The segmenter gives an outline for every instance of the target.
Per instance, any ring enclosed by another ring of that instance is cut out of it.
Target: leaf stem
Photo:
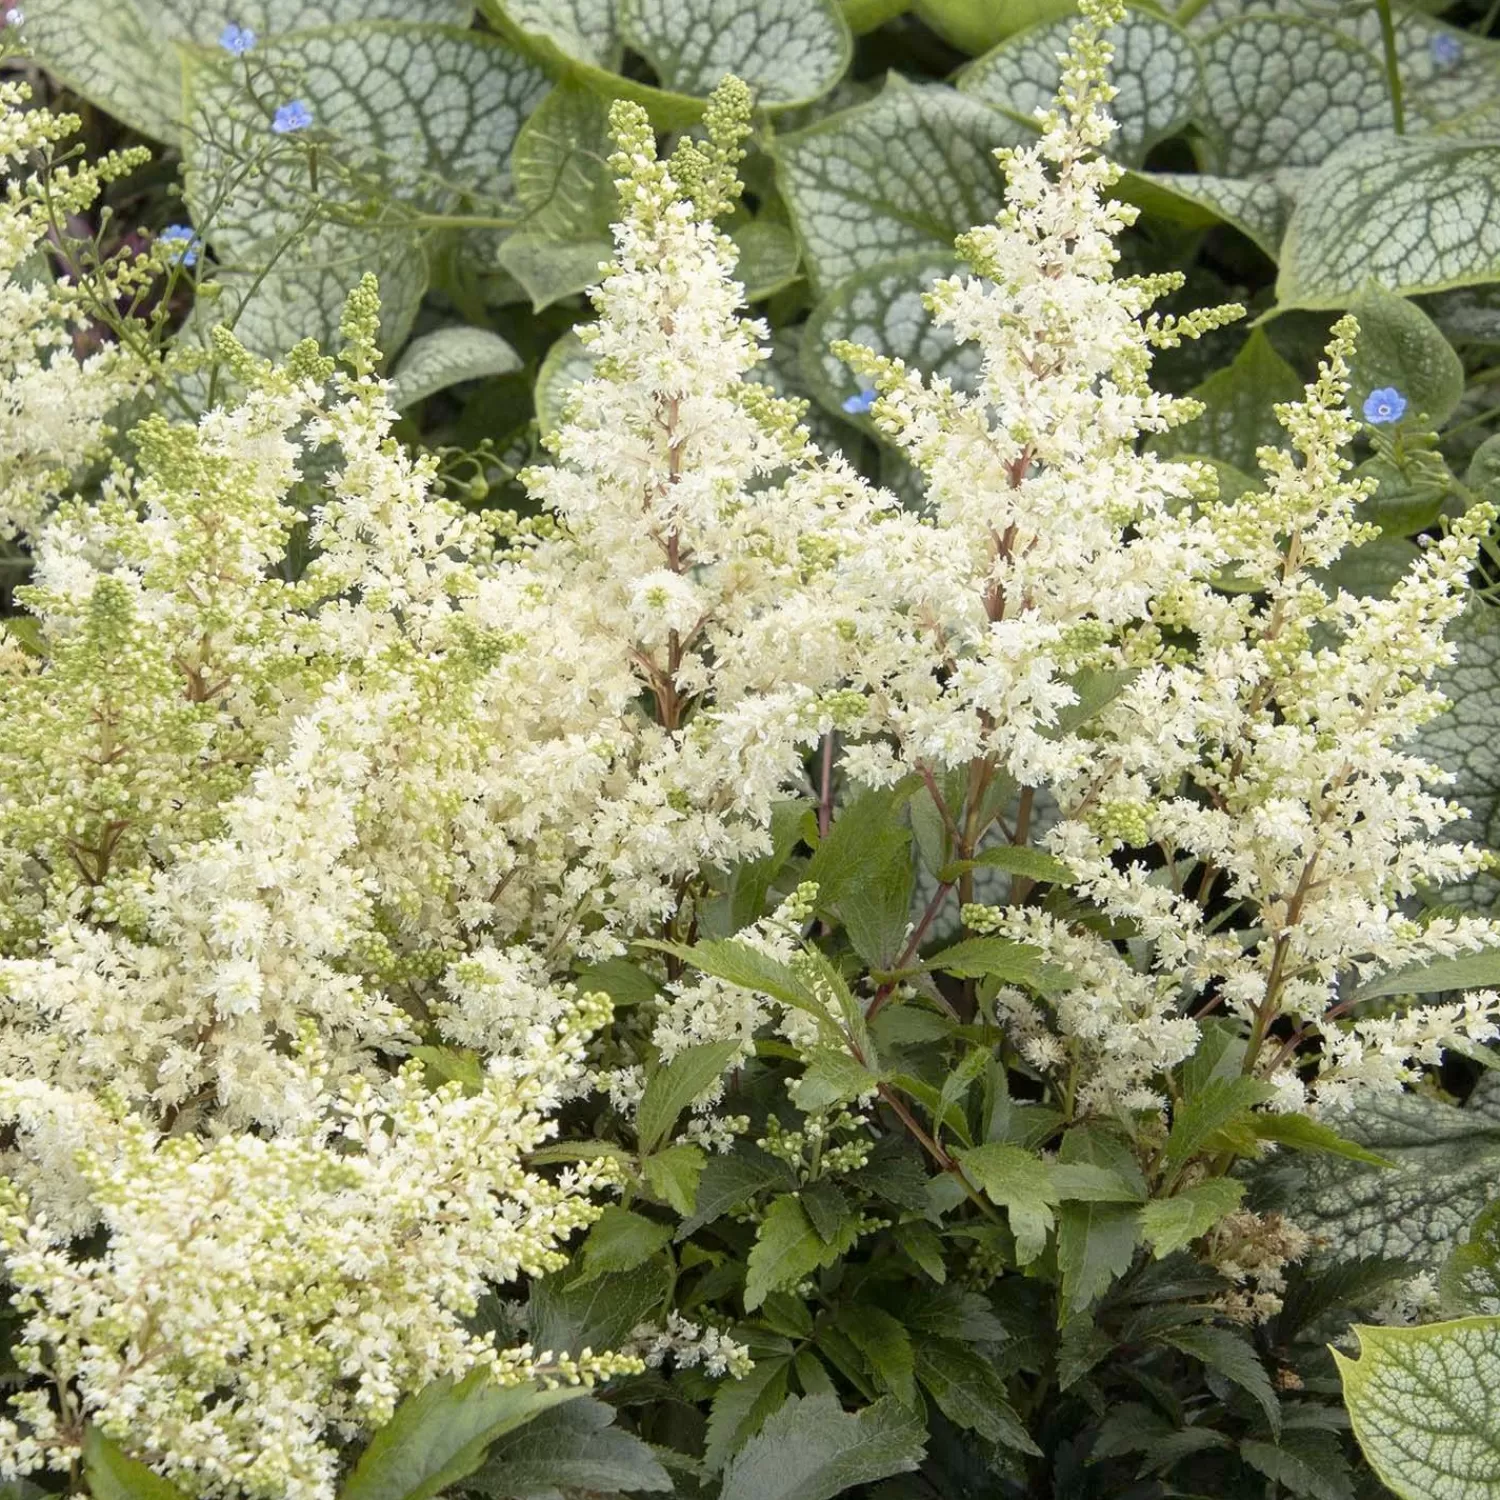
[[[1405,118],[1403,94],[1400,78],[1391,0],[1376,0],[1376,6],[1379,17],[1387,85],[1391,101],[1394,132],[1399,136],[1405,134]]]

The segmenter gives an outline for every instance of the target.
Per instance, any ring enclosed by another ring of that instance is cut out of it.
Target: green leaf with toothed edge
[[[1141,1232],[1158,1259],[1185,1247],[1193,1240],[1208,1232],[1218,1221],[1237,1208],[1245,1192],[1245,1184],[1228,1179],[1210,1179],[1170,1197],[1153,1200],[1142,1207],[1140,1214]]]
[[[547,1411],[495,1443],[482,1467],[466,1479],[464,1488],[502,1500],[544,1500],[562,1489],[592,1493],[671,1491],[672,1481],[645,1441],[614,1426],[615,1410],[605,1402],[590,1397]]]
[[[1278,167],[1314,167],[1347,142],[1391,133],[1391,109],[1382,64],[1376,56],[1322,22],[1291,17],[1253,14],[1234,19],[1202,39],[1206,122],[1218,140],[1218,170],[1234,177]]]
[[[832,343],[846,341],[873,349],[877,354],[902,359],[912,367],[950,380],[960,390],[972,390],[978,377],[981,356],[977,344],[956,344],[949,329],[934,324],[922,300],[936,281],[953,275],[959,266],[951,253],[923,251],[893,259],[847,278],[812,310],[801,345],[801,366],[808,388],[828,411],[843,415],[843,402],[858,391],[859,381],[831,350]]]
[[[642,1152],[651,1153],[667,1139],[681,1113],[713,1085],[738,1054],[739,1044],[733,1040],[687,1047],[649,1074],[637,1112],[637,1132]]]
[[[749,86],[759,107],[772,109],[809,102],[831,89],[847,69],[853,49],[849,29],[833,0],[669,0],[620,0],[619,21],[623,38],[649,61],[666,89],[689,95],[708,95],[726,74],[734,74]]]
[[[235,0],[229,3],[198,4],[196,0],[113,0],[105,7],[88,0],[50,0],[27,8],[26,45],[34,58],[73,90],[150,137],[180,145],[184,138],[183,80],[177,46],[215,47],[224,25],[231,20],[254,31],[261,43],[291,31],[361,20],[464,22],[470,8],[460,0]]]
[[[1343,307],[1370,280],[1407,295],[1500,280],[1500,142],[1411,137],[1357,140],[1328,159],[1307,182],[1289,223],[1283,245],[1276,297],[1283,306],[1316,309]]]
[[[778,180],[804,251],[804,259],[815,288],[826,293],[849,276],[900,255],[921,251],[949,254],[956,235],[995,216],[1003,196],[993,148],[1029,139],[1033,132],[950,88],[914,86],[893,75],[874,101],[829,116],[804,130],[778,138],[771,148],[779,166]]]
[[[504,1387],[495,1385],[488,1369],[478,1368],[458,1383],[446,1378],[435,1381],[401,1403],[390,1421],[375,1433],[339,1492],[339,1500],[425,1500],[472,1473],[482,1463],[490,1444],[549,1408],[586,1395],[582,1388],[539,1390],[532,1386]]]
[[[1355,1434],[1376,1475],[1402,1500],[1479,1500],[1500,1495],[1500,1319],[1485,1316],[1410,1328],[1356,1326],[1360,1352],[1357,1360],[1333,1350]]]
[[[834,1395],[791,1397],[727,1465],[720,1500],[827,1500],[890,1475],[914,1470],[924,1453],[925,1426],[920,1417],[892,1398],[885,1398],[857,1413],[845,1412]]]
[[[512,373],[522,368],[520,356],[502,337],[486,329],[468,326],[456,326],[427,333],[409,344],[391,371],[392,402],[399,411],[439,391],[465,381]]]
[[[1121,23],[1109,28],[1104,37],[1114,50],[1108,76],[1118,92],[1108,107],[1119,128],[1105,148],[1110,156],[1137,165],[1152,145],[1171,136],[1188,123],[1199,106],[1203,85],[1202,71],[1195,46],[1172,21],[1147,11],[1130,9]],[[1012,36],[966,67],[956,81],[960,91],[1033,125],[1039,110],[1051,108],[1060,83],[1059,55],[1064,52],[1073,21],[1066,18],[1038,25]]]

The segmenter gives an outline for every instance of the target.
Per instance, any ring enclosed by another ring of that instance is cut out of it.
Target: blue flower
[[[1459,63],[1463,56],[1463,43],[1458,37],[1446,32],[1438,32],[1431,37],[1429,45],[1431,56],[1439,66],[1447,68],[1452,67]]]
[[[243,56],[252,50],[257,42],[257,36],[253,29],[230,22],[224,28],[219,37],[219,46],[227,52],[235,56]]]
[[[191,226],[180,224],[172,224],[161,230],[157,237],[158,242],[180,246],[171,257],[174,263],[187,267],[194,266],[198,262],[201,240]]]
[[[1393,387],[1373,389],[1363,403],[1363,414],[1367,422],[1373,425],[1381,425],[1399,422],[1407,408],[1407,400],[1399,390]]]
[[[865,387],[857,394],[846,399],[842,404],[842,408],[845,413],[852,415],[864,415],[869,413],[872,408],[877,396],[875,389]]]
[[[279,107],[276,111],[271,124],[272,131],[278,134],[287,134],[302,130],[312,125],[314,116],[308,105],[302,99],[295,99]]]

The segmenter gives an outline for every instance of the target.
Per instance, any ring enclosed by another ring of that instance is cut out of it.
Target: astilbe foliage
[[[1486,856],[1440,837],[1452,817],[1435,769],[1401,747],[1442,704],[1432,687],[1490,509],[1460,517],[1383,600],[1341,593],[1319,571],[1369,537],[1348,457],[1347,321],[1302,402],[1280,410],[1297,453],[1263,452],[1260,488],[1220,501],[1209,468],[1141,451],[1198,407],[1151,391],[1150,351],[1219,327],[1237,308],[1166,319],[1149,310],[1176,279],[1113,276],[1129,209],[1110,200],[1105,31],[1118,8],[1096,0],[1072,39],[1062,91],[1034,147],[1005,153],[1006,208],[959,242],[969,269],[934,289],[932,315],[983,356],[971,395],[852,346],[842,353],[877,392],[871,416],[926,481],[910,510],[810,443],[798,409],[749,377],[766,352],[713,219],[732,205],[750,101],[732,81],[714,95],[703,132],[660,159],[642,110],[614,108],[622,214],[588,334],[596,361],[526,482],[539,517],[474,516],[441,498],[434,463],[400,447],[374,341],[379,297],[369,278],[350,297],[337,361],[305,343],[273,366],[214,334],[222,402],[189,423],[147,416],[86,499],[59,484],[106,439],[106,414],[157,374],[148,359],[66,357],[67,293],[23,293],[13,269],[37,242],[36,186],[12,193],[6,297],[29,298],[1,409],[58,431],[43,465],[8,458],[0,493],[32,539],[31,625],[0,649],[0,1116],[8,1127],[1,1231],[28,1376],[0,1432],[0,1472],[73,1469],[90,1424],[195,1495],[331,1496],[343,1456],[428,1381],[486,1368],[499,1380],[583,1379],[669,1359],[741,1374],[745,1351],[699,1315],[634,1329],[627,1354],[573,1362],[472,1331],[487,1287],[556,1270],[621,1173],[604,1154],[546,1175],[528,1160],[569,1106],[602,1089],[607,1131],[628,1136],[647,1084],[691,1047],[721,1065],[679,1136],[724,1149],[746,1125],[723,1093],[791,1045],[798,1121],[763,1112],[763,1145],[801,1187],[861,1171],[886,1130],[913,1135],[941,1176],[933,1199],[980,1212],[995,1270],[1042,1262],[1061,1192],[1047,1147],[1096,1122],[1118,1150],[1109,1207],[1145,1216],[1124,1249],[1193,1250],[1232,1284],[1218,1308],[1237,1322],[1264,1319],[1307,1237],[1238,1207],[1239,1189],[1173,1204],[1255,1144],[1163,1146],[1208,1012],[1228,1016],[1249,1102],[1292,1111],[1342,1104],[1360,1087],[1398,1088],[1449,1047],[1494,1037],[1495,996],[1351,1019],[1341,985],[1497,942],[1491,923],[1403,915],[1418,887],[1472,874]],[[889,1225],[858,1207],[779,1263],[761,1246],[808,1223],[792,1193],[759,1212],[743,1302],[752,1308]],[[1029,1144],[944,1145],[950,1115],[980,1071],[1024,1078],[1051,1125]],[[915,828],[933,856],[926,909],[890,915],[826,849],[908,852]],[[908,1046],[951,1023],[984,1040],[946,1093],[880,1062],[909,1006]],[[633,948],[660,1000],[616,1021],[590,976]],[[924,943],[953,906],[972,944],[923,968]],[[6,138],[32,149],[61,129],[7,99]],[[974,872],[998,853],[1010,899],[978,901]],[[800,799],[810,814],[788,841],[778,821]],[[1067,1314],[1091,1301],[1059,1272]],[[305,526],[307,567],[285,563]]]

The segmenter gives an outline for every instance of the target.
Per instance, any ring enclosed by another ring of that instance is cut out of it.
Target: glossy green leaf
[[[667,1139],[682,1112],[714,1084],[738,1053],[738,1042],[724,1041],[697,1045],[685,1048],[649,1075],[637,1112],[637,1131],[642,1150],[651,1153]]]
[[[1040,1453],[1010,1403],[1005,1383],[991,1362],[968,1344],[945,1337],[923,1337],[916,1342],[916,1372],[918,1380],[947,1418],[957,1426],[976,1432],[987,1440],[1030,1454]]]
[[[747,1312],[757,1308],[771,1292],[793,1288],[820,1266],[829,1263],[841,1252],[841,1248],[831,1246],[818,1234],[798,1197],[789,1193],[774,1200],[767,1210],[748,1258],[744,1299]],[[851,1235],[842,1248],[853,1242]]]
[[[874,1092],[879,1082],[878,1076],[845,1052],[825,1047],[815,1047],[806,1051],[806,1071],[793,1087],[798,1108],[806,1112],[826,1109],[835,1104],[845,1102]]]
[[[994,216],[1001,202],[1001,184],[992,152],[996,146],[1017,143],[1031,132],[951,88],[911,85],[893,75],[878,98],[776,140],[773,150],[780,169],[777,179],[803,246],[805,263],[816,290],[827,293],[847,277],[898,256],[922,251],[950,253],[955,235]]]
[[[698,1183],[697,1196],[694,1210],[677,1231],[676,1239],[682,1241],[705,1224],[710,1223],[736,1207],[747,1202],[760,1192],[772,1188],[788,1189],[796,1184],[787,1164],[750,1144],[742,1142],[731,1152],[711,1156]]]
[[[466,1479],[464,1488],[500,1500],[549,1500],[559,1489],[606,1493],[670,1492],[672,1480],[644,1441],[614,1426],[615,1410],[603,1401],[588,1397],[543,1413],[495,1443],[482,1467]]]
[[[649,61],[666,89],[685,94],[707,96],[726,74],[733,74],[749,85],[759,106],[775,108],[810,102],[832,88],[849,65],[852,47],[849,29],[833,0],[671,0],[620,0],[620,26],[624,40]]]
[[[138,1460],[125,1453],[119,1445],[94,1426],[85,1428],[83,1447],[84,1472],[92,1500],[185,1500],[185,1492]]]
[[[1210,376],[1190,393],[1206,405],[1202,415],[1152,441],[1152,449],[1165,455],[1203,454],[1221,460],[1250,475],[1258,472],[1257,451],[1262,446],[1283,446],[1287,434],[1275,416],[1273,404],[1300,399],[1304,383],[1272,345],[1262,329],[1254,329],[1232,363]]]
[[[1000,1143],[987,1143],[960,1153],[965,1175],[995,1204],[1006,1209],[1015,1240],[1017,1262],[1024,1266],[1037,1258],[1045,1248],[1047,1237],[1055,1221],[1053,1211],[1062,1199],[1047,1166],[1038,1157],[1016,1146]]]
[[[820,1395],[789,1399],[727,1466],[720,1500],[829,1500],[855,1487],[915,1469],[924,1452],[925,1430],[919,1417],[889,1397],[856,1414],[844,1412],[834,1395]]]
[[[1198,110],[1204,81],[1195,45],[1166,17],[1133,8],[1122,21],[1104,34],[1114,53],[1108,74],[1118,92],[1109,109],[1119,128],[1106,149],[1111,156],[1138,165],[1152,145],[1178,132]],[[1039,110],[1050,108],[1060,83],[1059,55],[1065,50],[1073,19],[1062,18],[1026,29],[1004,41],[964,69],[957,81],[960,91],[1033,124]]]
[[[763,1426],[767,1419],[786,1400],[791,1362],[789,1355],[757,1358],[753,1369],[740,1380],[725,1380],[714,1394],[707,1425],[704,1465],[712,1473],[718,1472]]]
[[[1328,159],[1308,180],[1287,228],[1277,286],[1278,300],[1287,307],[1328,308],[1344,306],[1370,280],[1407,295],[1500,279],[1500,143],[1410,136],[1357,140]]]
[[[1244,176],[1275,167],[1315,167],[1347,142],[1390,134],[1391,110],[1382,65],[1375,55],[1323,22],[1265,14],[1250,14],[1230,21],[1202,38],[1205,113],[1219,144],[1217,168],[1227,176]]]
[[[1500,1318],[1473,1318],[1412,1328],[1358,1326],[1359,1358],[1334,1351],[1356,1437],[1376,1474],[1402,1500],[1477,1500],[1500,1495]]]
[[[960,50],[973,54],[981,53],[1017,31],[1064,16],[1073,8],[1069,0],[1005,0],[1004,4],[992,0],[915,0],[916,13],[942,37]]]
[[[1453,413],[1464,393],[1465,375],[1462,361],[1432,320],[1413,303],[1372,283],[1348,307],[1358,320],[1359,331],[1350,368],[1349,406],[1358,413],[1370,391],[1383,387],[1398,388],[1409,402],[1409,419],[1420,417],[1433,427],[1440,427]]]
[[[1208,1180],[1187,1188],[1171,1197],[1156,1199],[1142,1206],[1140,1213],[1141,1233],[1158,1259],[1183,1248],[1207,1232],[1222,1218],[1236,1209],[1243,1198],[1245,1186],[1242,1182],[1222,1178]]]
[[[486,329],[469,326],[456,326],[427,333],[409,343],[391,372],[391,400],[398,410],[409,407],[439,391],[465,381],[512,373],[522,368],[519,355],[502,337]]]
[[[1083,1202],[1064,1202],[1058,1211],[1057,1261],[1061,1282],[1064,1318],[1075,1316],[1089,1306],[1129,1269],[1140,1240],[1139,1208],[1129,1204]]]
[[[339,1500],[425,1500],[472,1473],[482,1462],[491,1443],[549,1408],[584,1395],[581,1389],[566,1387],[543,1391],[530,1386],[502,1387],[494,1384],[487,1369],[478,1369],[457,1383],[445,1378],[432,1383],[400,1405],[389,1422],[375,1433],[339,1491]]]

